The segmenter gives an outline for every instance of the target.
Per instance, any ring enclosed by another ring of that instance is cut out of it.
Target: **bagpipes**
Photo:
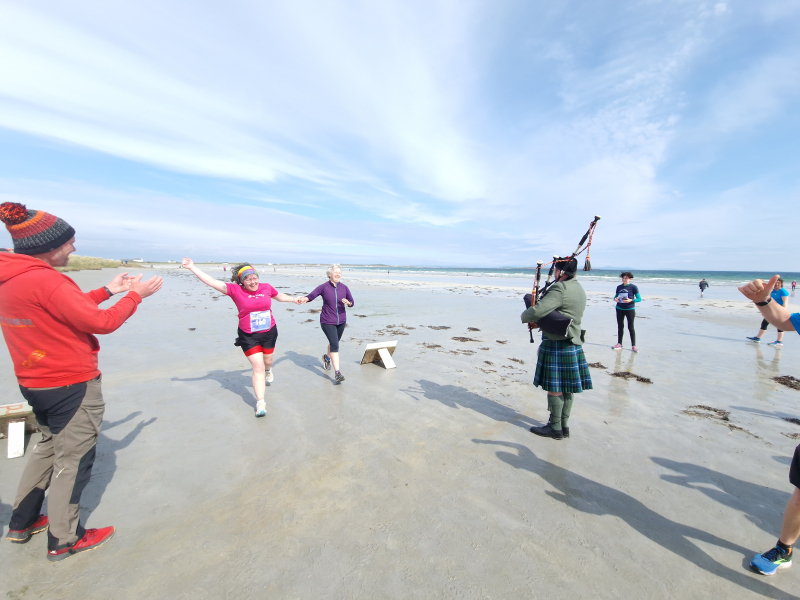
[[[579,255],[585,251],[586,255],[583,271],[591,271],[590,255],[589,251],[596,226],[601,217],[596,215],[590,224],[588,229],[581,239],[575,251],[568,257],[553,256],[545,285],[540,290],[541,270],[544,265],[543,261],[538,261],[536,269],[532,293],[524,296],[524,300],[526,308],[533,306],[544,297],[550,288],[557,281],[552,279],[558,263],[571,263]],[[535,323],[528,323],[530,342],[535,343],[532,335],[533,329],[538,328],[547,333],[565,336],[573,320],[554,309]]]

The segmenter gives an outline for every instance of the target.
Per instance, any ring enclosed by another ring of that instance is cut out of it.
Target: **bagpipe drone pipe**
[[[549,289],[556,281],[552,279],[555,270],[559,268],[557,263],[572,263],[580,253],[587,252],[583,271],[591,271],[591,265],[589,251],[597,224],[601,217],[596,215],[591,222],[587,231],[581,239],[575,251],[568,257],[553,256],[553,261],[549,263],[550,267],[545,285],[540,289],[541,270],[543,265],[542,261],[537,262],[533,291],[523,297],[527,309],[534,305],[547,293]],[[530,342],[534,343],[532,332],[537,327],[544,332],[565,337],[573,319],[553,310],[533,323],[529,323]],[[582,341],[586,331],[581,330]],[[573,268],[577,269],[577,264],[573,264]]]

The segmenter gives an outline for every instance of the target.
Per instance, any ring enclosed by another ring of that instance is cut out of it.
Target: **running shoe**
[[[787,553],[782,547],[777,546],[764,553],[756,555],[751,561],[750,565],[752,569],[764,575],[774,575],[777,570],[790,567],[792,563],[792,553]]]
[[[618,350],[616,349],[621,349],[623,348],[622,344],[619,343],[612,346],[612,349]]]
[[[266,370],[266,382],[268,383],[272,383],[274,380],[274,376],[272,370],[268,370],[267,372]]]
[[[632,348],[631,348],[633,352],[637,352],[637,354],[639,350],[638,350],[637,346],[632,346]]]
[[[257,404],[255,416],[258,417],[264,417],[266,414],[266,404],[264,400],[259,400],[261,401],[257,401]]]
[[[782,347],[784,343],[777,341],[774,342],[766,344],[768,345],[778,347]]]
[[[760,342],[760,338],[758,337],[747,337],[746,339],[750,340],[750,341],[758,343]]]
[[[115,527],[108,527],[100,529],[87,529],[83,537],[70,547],[57,550],[48,551],[47,559],[51,561],[57,561],[65,559],[79,552],[90,550],[95,548],[107,541],[115,534]]]
[[[11,543],[24,543],[28,541],[32,535],[39,533],[47,529],[49,524],[48,517],[45,515],[39,515],[32,525],[22,530],[9,530],[6,537]]]
[[[335,381],[338,382],[342,382],[346,379],[345,378],[341,373],[342,372],[336,372],[335,377]]]
[[[323,354],[322,357],[323,369],[326,370],[330,370],[331,368],[331,361],[326,354]]]

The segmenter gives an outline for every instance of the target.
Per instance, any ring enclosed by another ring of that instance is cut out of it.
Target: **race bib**
[[[265,311],[253,312],[250,313],[250,326],[251,332],[257,332],[266,331],[271,328],[271,313],[270,309]]]

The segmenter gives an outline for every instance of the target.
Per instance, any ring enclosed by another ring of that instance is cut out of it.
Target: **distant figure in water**
[[[797,283],[796,281],[792,281],[791,287],[792,291],[792,296],[794,296],[795,291]]]
[[[768,303],[774,301],[785,309],[788,305],[789,292],[783,288],[783,280],[779,278],[775,283],[774,288],[770,293],[770,297],[765,301]],[[748,340],[756,343],[760,343],[761,337],[765,334],[769,324],[767,319],[763,318],[760,329],[757,335],[753,337],[747,337]],[[777,329],[777,341],[767,344],[776,347],[783,347],[784,330]]]
[[[700,296],[702,299],[704,291],[709,287],[709,286],[708,282],[703,278],[699,283],[700,292],[701,292]]]

